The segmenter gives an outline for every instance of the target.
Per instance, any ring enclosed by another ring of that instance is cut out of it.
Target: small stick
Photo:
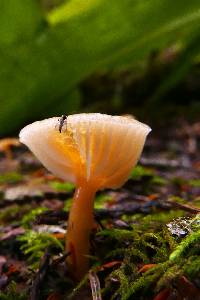
[[[178,208],[191,213],[193,214],[200,213],[200,208],[190,205],[184,204],[179,203],[174,201],[168,200],[167,199],[166,203],[171,205],[173,207]]]
[[[55,266],[65,261],[65,259],[72,253],[69,252],[64,253],[61,257],[59,257],[52,262],[51,266]]]
[[[50,254],[48,248],[44,255],[41,261],[39,269],[34,280],[31,288],[30,299],[31,300],[36,300],[40,299],[40,289],[44,280],[45,277],[49,268],[50,258]]]
[[[130,215],[137,212],[141,212],[146,213],[143,211],[144,207],[143,206],[132,204],[134,205],[131,205],[127,208],[106,209],[97,209],[94,211],[94,215],[96,222],[101,226],[102,224],[100,225],[100,219],[118,218],[122,215]],[[60,211],[60,210],[55,212],[49,211],[42,213],[36,217],[35,224],[39,225],[42,224],[52,225],[56,224],[60,221],[64,221],[68,216],[69,212]]]
[[[42,195],[25,195],[19,196],[14,199],[12,199],[6,198],[6,192],[4,196],[4,197],[0,202],[0,208],[2,208],[16,204],[22,205],[23,204],[30,203],[30,201],[34,201],[39,202],[43,201],[44,199],[48,199],[48,200],[57,198],[58,199],[62,201],[67,200],[65,199],[71,195],[71,193],[69,192],[55,192],[51,191],[53,192],[44,192],[44,194]]]

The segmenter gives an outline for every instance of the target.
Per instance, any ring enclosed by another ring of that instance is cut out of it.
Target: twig
[[[52,225],[58,224],[59,221],[66,221],[68,218],[69,213],[62,210],[53,211],[49,210],[50,211],[46,211],[40,214],[36,217],[35,224],[39,225],[43,224]]]
[[[168,204],[170,204],[170,206],[181,209],[188,212],[193,213],[193,214],[200,213],[200,208],[190,205],[184,204],[179,203],[174,201],[168,200],[165,202]]]
[[[44,255],[41,261],[39,269],[34,280],[31,288],[30,299],[31,300],[39,300],[40,298],[40,289],[41,287],[48,270],[49,269],[50,257],[49,249],[48,248]]]
[[[101,290],[100,283],[99,279],[96,273],[92,271],[89,271],[89,277],[90,285],[92,293],[92,296],[93,300],[102,300],[101,294]]]
[[[178,203],[170,200],[167,200],[162,202],[160,201],[149,201],[145,204],[144,205],[138,204],[138,205],[134,203],[129,205],[127,207],[107,209],[96,209],[94,212],[95,219],[98,223],[103,219],[109,219],[109,218],[113,219],[118,218],[123,215],[131,215],[134,213],[145,213],[149,212],[148,210],[152,207],[161,207],[168,210],[172,207],[178,208],[189,212],[194,214],[199,213],[200,213],[200,208],[190,205]],[[66,221],[69,213],[62,210],[58,210],[60,211],[47,211],[37,216],[36,219],[35,224],[39,225],[42,224],[54,225],[61,221]]]
[[[59,264],[65,261],[65,259],[72,253],[68,252],[66,253],[65,253],[60,257],[56,259],[53,261],[52,260],[51,266],[55,266],[54,267]]]
[[[12,200],[12,199],[3,198],[0,203],[0,208],[2,208],[15,204],[23,204],[30,203],[30,201],[34,201],[39,202],[46,200],[45,199],[49,200],[54,199],[58,199],[62,201],[64,201],[72,194],[68,192],[46,192],[41,195],[24,195],[15,199]]]
[[[147,208],[151,208],[149,207],[151,206],[155,207],[157,205],[161,206],[159,202],[155,203],[155,201],[149,201],[148,206],[144,205],[131,204],[127,207],[122,208],[106,209],[96,209],[94,213],[97,223],[101,219],[117,218],[124,214],[129,215],[130,215],[137,212],[141,212],[145,213]],[[53,211],[47,211],[37,216],[36,219],[35,224],[39,225],[41,224],[45,224],[52,225],[56,224],[60,221],[64,221],[67,220],[68,216],[68,212],[60,211],[60,210],[55,212]]]
[[[182,159],[176,160],[169,159],[163,158],[151,158],[143,157],[140,159],[140,163],[145,166],[150,166],[154,167],[167,169],[172,168],[176,168],[191,169],[191,167],[188,161],[180,160]]]

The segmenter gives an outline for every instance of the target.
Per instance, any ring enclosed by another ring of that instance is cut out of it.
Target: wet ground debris
[[[67,227],[67,220],[74,188],[72,184],[64,183],[47,172],[34,157],[23,148],[19,147],[11,147],[12,157],[8,158],[4,153],[0,153],[0,254],[2,259],[0,279],[1,292],[0,299],[7,300],[24,300],[30,298],[30,294],[38,300],[92,299],[117,300],[117,299],[160,300],[177,299],[198,300],[200,287],[199,217],[200,205],[200,160],[197,150],[199,146],[199,137],[196,133],[192,136],[179,132],[177,128],[163,137],[149,139],[147,146],[138,166],[134,169],[129,179],[121,190],[108,190],[98,193],[95,202],[95,219],[100,224],[91,236],[91,269],[84,279],[77,285],[70,276],[65,265],[65,257],[70,254],[64,252],[64,238]],[[192,145],[191,138],[195,140],[195,152]]]

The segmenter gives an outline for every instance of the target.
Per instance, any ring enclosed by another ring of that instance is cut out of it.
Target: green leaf
[[[183,47],[187,46],[187,38],[199,27],[200,13],[200,0],[183,1],[179,0],[175,2],[171,0],[142,0],[112,0],[108,1],[104,0],[72,0],[49,14],[47,18],[48,25],[42,27],[41,24],[46,22],[45,18],[41,18],[41,12],[34,8],[35,1],[10,1],[3,1],[4,7],[3,13],[5,21],[1,22],[0,30],[4,44],[0,43],[0,120],[1,136],[17,130],[27,122],[40,118],[51,116],[55,112],[59,114],[75,111],[79,108],[79,103],[74,104],[68,95],[77,89],[78,83],[94,72],[122,67],[130,67],[135,63],[144,58],[154,49],[159,49],[176,42],[180,42]],[[10,26],[8,20],[12,20],[16,25]],[[9,4],[13,2],[13,10]]]
[[[162,100],[162,96],[164,95],[184,78],[191,68],[193,64],[195,59],[198,55],[200,52],[200,38],[199,29],[198,27],[198,31],[193,34],[192,35],[188,40],[188,44],[187,46],[180,54],[169,74],[169,75],[165,77],[163,81],[153,95],[150,100],[149,103],[150,106],[154,105],[154,107]]]
[[[45,19],[42,15],[42,12],[37,2],[33,0],[0,0],[0,18],[1,22],[0,29],[0,43],[10,44],[19,41],[24,41],[29,38],[30,38],[39,31],[43,27],[45,23]]]

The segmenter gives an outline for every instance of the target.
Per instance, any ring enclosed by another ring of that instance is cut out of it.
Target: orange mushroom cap
[[[31,150],[47,169],[59,177],[78,185],[82,182],[92,182],[98,189],[107,188],[116,188],[121,186],[127,179],[131,170],[137,162],[143,148],[147,134],[151,131],[150,127],[130,117],[114,116],[96,113],[90,113],[88,114],[77,114],[68,116],[64,123],[61,132],[59,131],[60,125],[58,117],[55,117],[32,123],[21,130],[20,135],[20,141],[28,146]]]

